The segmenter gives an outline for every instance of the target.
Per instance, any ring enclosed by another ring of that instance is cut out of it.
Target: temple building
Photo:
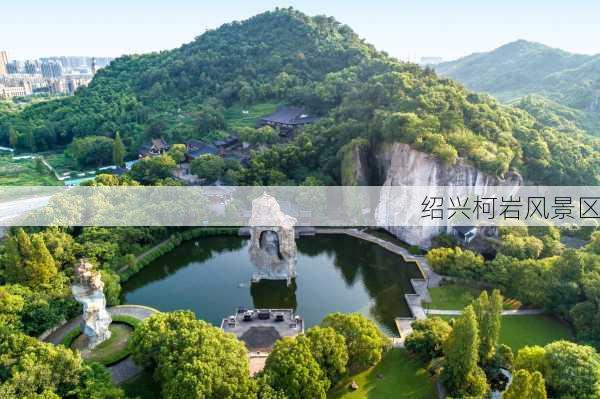
[[[297,107],[280,106],[276,111],[269,115],[260,118],[257,123],[257,127],[270,126],[279,129],[281,135],[287,134],[295,128],[315,122],[318,118],[307,113],[303,108]]]

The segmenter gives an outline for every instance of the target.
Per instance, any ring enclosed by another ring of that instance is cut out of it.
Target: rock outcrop
[[[500,179],[482,172],[460,159],[455,165],[448,165],[428,154],[413,149],[407,144],[396,143],[383,146],[376,152],[375,156],[380,177],[384,187],[389,186],[428,186],[447,187],[451,192],[453,187],[477,187],[479,192],[485,192],[485,187],[496,186],[520,186],[523,182],[521,176],[512,172],[504,179]],[[406,202],[397,197],[399,191],[395,191],[395,198],[389,198],[391,192],[384,189],[380,198],[380,202],[376,211],[376,219],[381,222],[386,229],[400,239],[410,244],[426,248],[430,247],[432,238],[447,230],[447,226],[426,226],[418,227],[410,226],[409,218],[415,216],[415,212],[406,212]]]
[[[84,260],[81,260],[76,270],[77,283],[73,284],[71,287],[74,298],[83,305],[83,317],[81,329],[87,340],[87,349],[92,349],[101,343],[110,338],[111,334],[109,329],[112,319],[106,308],[106,300],[103,291],[104,286],[99,272],[94,270],[92,265]]]
[[[253,277],[253,281],[257,282],[262,279],[273,280],[287,280],[288,285],[296,275],[296,248],[294,227],[296,223],[296,219],[282,212],[278,203],[275,198],[265,193],[252,201],[252,214],[249,223],[251,237],[250,242],[250,257],[257,270]]]

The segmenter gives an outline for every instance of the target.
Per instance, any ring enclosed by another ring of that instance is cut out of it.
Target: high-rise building
[[[23,69],[22,63],[18,60],[14,60],[6,64],[6,69],[8,74],[15,74],[22,73]]]
[[[48,61],[46,62],[42,62],[41,66],[41,70],[42,74],[45,78],[57,78],[61,76],[63,72],[62,73],[62,68],[61,64],[55,61]]]
[[[4,75],[8,74],[8,72],[6,66],[8,63],[8,56],[6,51],[0,51],[0,75]]]
[[[35,74],[39,73],[39,69],[37,61],[26,60],[24,66],[24,72],[27,74]]]

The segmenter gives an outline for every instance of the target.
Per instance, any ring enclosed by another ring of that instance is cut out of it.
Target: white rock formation
[[[288,285],[296,275],[296,248],[294,227],[296,223],[296,219],[282,212],[278,203],[274,197],[265,193],[252,201],[252,213],[249,223],[251,239],[251,243],[249,251],[251,260],[258,270],[253,276],[253,281],[258,281],[262,279],[277,280],[287,280]]]
[[[446,226],[434,226],[414,227],[415,223],[409,222],[411,217],[421,218],[420,212],[407,212],[406,207],[407,202],[402,200],[402,191],[397,189],[385,190],[386,186],[429,186],[446,187],[447,194],[453,196],[453,187],[471,186],[474,190],[468,193],[486,193],[486,187],[495,186],[519,186],[523,184],[521,176],[515,173],[511,173],[503,180],[484,173],[460,159],[455,165],[448,165],[428,154],[412,149],[408,144],[396,143],[386,146],[378,152],[377,159],[384,182],[379,204],[376,211],[376,219],[390,232],[407,243],[425,248],[430,247],[432,238],[447,230]],[[465,195],[464,191],[460,189],[460,194]]]
[[[81,328],[84,334],[87,338],[87,349],[92,349],[104,341],[110,338],[111,334],[109,327],[112,321],[111,317],[106,308],[106,300],[103,291],[104,285],[101,279],[100,273],[94,270],[92,265],[84,260],[81,260],[79,265],[76,269],[77,283],[72,285],[71,287],[74,298],[79,302],[83,304],[83,319]]]

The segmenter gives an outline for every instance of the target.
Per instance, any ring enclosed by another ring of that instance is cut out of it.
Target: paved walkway
[[[114,384],[119,384],[133,377],[142,371],[133,361],[130,356],[122,361],[107,368],[111,374]],[[128,316],[143,320],[159,311],[149,307],[138,305],[119,305],[108,309],[108,312],[113,316],[117,315]],[[78,316],[60,327],[46,337],[44,341],[52,343],[56,345],[60,344],[67,334],[80,325],[82,320],[82,316]]]
[[[506,310],[502,311],[502,316],[518,316],[533,315],[537,315],[544,314],[544,310],[540,309],[525,309],[521,310]],[[462,310],[452,310],[432,309],[428,309],[425,311],[427,315],[460,315],[462,312]]]

